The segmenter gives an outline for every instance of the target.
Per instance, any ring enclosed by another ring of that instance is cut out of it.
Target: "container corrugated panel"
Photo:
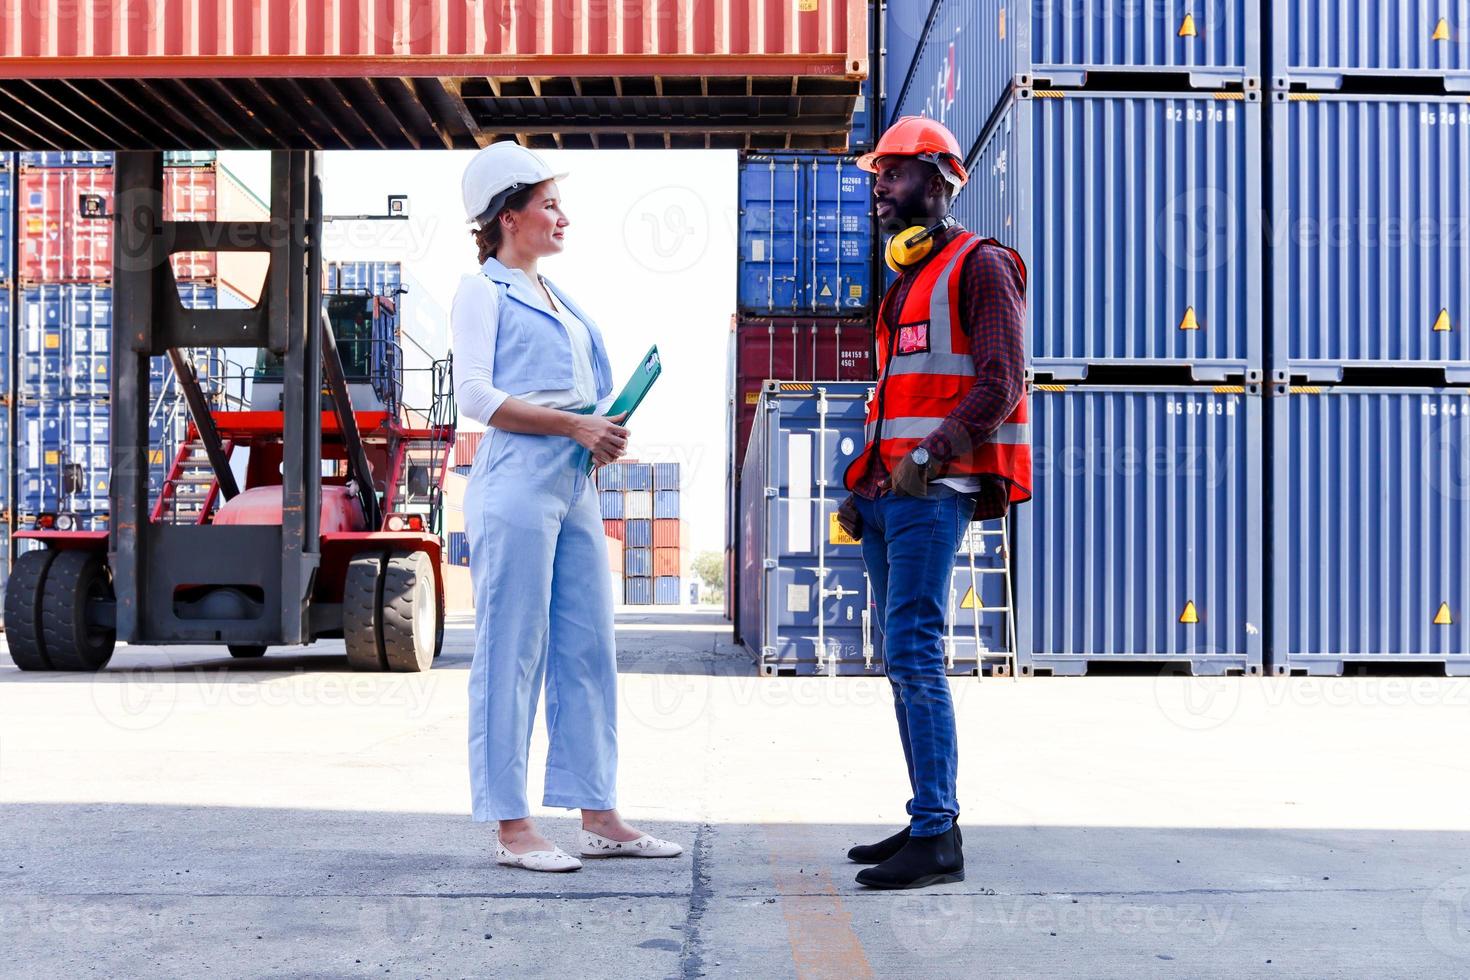
[[[604,519],[603,523],[604,527],[604,533],[607,538],[615,539],[621,542],[625,541],[626,537],[626,522],[620,519]]]
[[[624,467],[619,462],[598,467],[596,480],[599,491],[620,491],[625,489]]]
[[[768,380],[807,383],[822,381],[871,381],[876,377],[873,326],[870,320],[843,318],[737,318],[731,335],[734,459],[737,474],[742,463],[760,393]]]
[[[845,536],[835,522],[836,509],[847,493],[842,487],[842,472],[863,447],[863,419],[872,384],[833,382],[822,392],[790,391],[773,386],[764,396],[740,483],[739,543],[731,559],[738,562],[737,633],[763,673],[838,674],[882,673],[883,640],[870,613],[872,599],[860,545]],[[1003,602],[981,585],[983,611],[972,598],[967,607],[969,552],[956,557],[956,577],[945,627],[949,672],[967,675],[1003,662],[1008,626]],[[976,555],[979,567],[998,568],[999,550],[993,548]],[[974,624],[980,616],[983,666],[977,663]]]
[[[189,221],[231,220],[240,221],[269,221],[269,207],[226,167],[217,163],[205,165],[167,167],[164,172],[164,216],[166,220]],[[259,295],[270,259],[265,253],[224,251],[220,252],[177,252],[170,257],[178,279],[222,279],[254,300]]]
[[[1170,367],[1190,369],[1194,381],[1258,378],[1263,366],[1262,246],[1260,240],[1262,107],[1257,93],[1233,96],[1055,93],[1021,97],[1009,105],[971,165],[971,180],[956,200],[955,213],[964,227],[1018,249],[1029,267],[1027,360],[1039,377],[1082,381],[1091,367]]]
[[[1470,677],[1470,571],[1465,546],[1470,537],[1470,388],[1370,388],[1340,387],[1277,389],[1273,402],[1271,578],[1272,582],[1271,663],[1273,671],[1340,675],[1346,665],[1357,663],[1443,664],[1446,674]]]
[[[449,531],[448,538],[447,560],[449,564],[457,566],[468,567],[470,563],[470,559],[466,533],[461,531]]]
[[[625,542],[624,559],[624,574],[631,577],[651,576],[653,572],[652,555],[652,549],[647,547],[635,547]]]
[[[681,551],[677,548],[654,548],[653,553],[654,576],[678,576],[681,572]]]
[[[624,543],[621,539],[614,537],[605,537],[605,541],[607,553],[608,570],[614,573],[620,580],[623,573],[625,548]],[[613,594],[621,596],[622,592],[621,584],[619,583]]]
[[[910,64],[890,64],[890,116],[925,115],[947,124],[967,152],[981,136],[988,119],[1016,84],[1078,87],[1090,84],[1092,73],[1131,74],[1139,81],[1151,81],[1163,75],[1177,76],[1178,82],[1198,88],[1257,87],[1262,73],[1258,5],[1248,0],[1219,0],[1207,4],[1186,0],[1120,4],[1114,0],[1074,0],[1064,3],[1015,3],[1004,0],[939,0]],[[901,31],[904,38],[923,27],[924,4],[901,3],[890,9],[890,32]]]
[[[654,581],[654,603],[661,605],[679,605],[682,601],[681,579],[677,576],[659,576]]]
[[[624,516],[631,519],[650,520],[654,517],[652,491],[630,491],[625,494],[624,509]]]
[[[77,207],[80,194],[100,195],[109,214],[112,210],[113,173],[109,168],[38,168],[21,172],[15,190],[15,206],[19,231],[17,278],[26,281],[93,281],[110,279],[113,262],[111,218],[82,218]]]
[[[17,490],[16,511],[30,516],[44,511],[53,512],[58,508],[61,486],[61,468],[66,450],[64,402],[58,399],[50,399],[21,405],[16,408],[17,429],[15,433]]]
[[[10,358],[10,350],[12,330],[12,292],[6,284],[0,284],[0,365],[8,365]],[[10,383],[8,370],[0,369],[0,397],[7,398],[11,395],[8,387]],[[4,496],[7,491],[0,489],[0,512],[5,506]],[[11,454],[0,448],[0,459],[5,459]],[[1,446],[11,446],[10,442],[7,438]],[[9,486],[5,481],[0,480],[0,487]],[[0,414],[7,414],[1,410]]]
[[[624,579],[624,603],[630,605],[653,605],[654,597],[653,584],[654,580],[650,577],[628,577]]]
[[[17,293],[17,363],[16,372],[18,397],[22,399],[57,399],[67,394],[69,375],[67,360],[70,347],[71,317],[76,305],[71,300],[77,290],[57,283],[22,288]],[[84,286],[83,290],[96,299],[95,289],[102,288],[110,298],[110,291],[104,287]]]
[[[680,495],[678,491],[654,491],[654,505],[653,518],[658,519],[677,519],[680,515]]]
[[[472,466],[481,441],[485,434],[482,430],[474,432],[456,432],[453,464],[457,467]]]
[[[1400,85],[1410,78],[1440,82],[1443,91],[1470,92],[1470,8],[1461,0],[1395,0],[1391,3],[1340,3],[1335,0],[1275,0],[1271,5],[1273,21],[1272,77],[1276,88],[1305,84],[1309,88],[1342,88],[1346,79],[1366,75],[1369,84],[1389,82]]]
[[[653,490],[658,491],[676,491],[680,489],[680,463],[653,463]]]
[[[622,469],[621,478],[624,489],[631,492],[651,492],[653,488],[653,480],[652,465],[647,463],[631,462],[624,462],[617,465]]]
[[[1030,406],[1034,467],[1034,499],[1015,510],[1019,670],[1077,675],[1098,664],[1181,664],[1200,675],[1262,670],[1263,591],[1262,456],[1263,399],[1256,391],[1233,387],[1162,387],[1044,386],[1033,391]]]
[[[629,547],[640,548],[653,548],[653,521],[645,519],[636,519],[625,521],[625,542]]]
[[[364,292],[376,295],[395,295],[402,282],[402,272],[401,263],[394,261],[372,260],[328,263],[326,280],[333,292]]]
[[[218,150],[165,150],[164,155],[164,166],[169,167],[207,166],[218,162]]]
[[[741,311],[753,315],[850,315],[867,310],[871,302],[873,231],[870,175],[858,169],[853,158],[828,154],[750,154],[741,156],[739,171],[740,249],[737,301]]]
[[[115,161],[111,151],[71,150],[72,151],[29,151],[18,154],[20,165],[29,168],[111,167]]]
[[[653,546],[660,548],[679,548],[681,544],[681,521],[665,519],[661,520],[656,519],[653,523]]]
[[[14,237],[15,216],[14,211],[14,173],[7,169],[0,169],[0,283],[7,283],[12,277],[12,244]],[[0,153],[0,157],[7,156]]]
[[[1463,99],[1275,94],[1271,109],[1272,267],[1272,365],[1275,379],[1342,380],[1344,368],[1389,366],[1443,369],[1450,383],[1470,381],[1470,137],[1470,104]]]
[[[605,520],[619,520],[625,518],[624,494],[617,491],[599,491],[601,514]]]

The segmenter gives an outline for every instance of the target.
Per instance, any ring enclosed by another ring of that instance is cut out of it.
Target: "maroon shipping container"
[[[605,537],[623,542],[626,540],[626,525],[624,520],[620,519],[603,519]]]
[[[679,548],[654,548],[654,573],[655,577],[672,576],[679,576],[681,572],[681,553]]]
[[[805,318],[739,318],[734,322],[735,473],[739,473],[762,385],[768,380],[800,382],[841,381],[869,381],[875,379],[874,334],[870,321],[859,319]]]
[[[453,466],[471,466],[484,433],[480,432],[456,432]]]
[[[228,169],[216,163],[201,166],[169,167],[164,170],[164,219],[180,221],[268,221],[270,216],[268,207],[239,181]],[[257,296],[269,262],[264,253],[240,252],[180,252],[171,258],[176,278],[181,280],[222,278],[247,296]]]
[[[32,282],[78,282],[110,280],[113,260],[111,218],[81,218],[79,211],[80,194],[101,195],[107,215],[112,213],[113,174],[110,168],[31,168],[19,174],[19,186],[14,201],[19,229],[19,278]]]
[[[655,519],[653,525],[653,544],[655,548],[672,548],[676,549],[680,547],[680,519]]]

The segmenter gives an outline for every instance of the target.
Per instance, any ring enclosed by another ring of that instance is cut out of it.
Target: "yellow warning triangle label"
[[[1179,29],[1178,36],[1183,37],[1194,37],[1198,34],[1193,15],[1187,12]]]
[[[1433,620],[1433,625],[1445,626],[1452,625],[1453,621],[1450,609],[1447,602],[1443,602],[1439,608]]]
[[[1450,332],[1452,328],[1450,317],[1447,309],[1442,309],[1432,328],[1434,332]]]
[[[961,605],[961,609],[984,609],[983,602],[979,600],[974,588],[975,587],[971,587],[966,594]]]
[[[832,295],[831,290],[829,285],[824,284],[819,295],[823,297],[829,297]]]
[[[1179,325],[1179,330],[1200,330],[1200,324],[1197,318],[1194,307],[1188,307]]]
[[[1195,604],[1191,601],[1187,601],[1186,605],[1179,618],[1180,624],[1196,624],[1200,621]]]
[[[1447,41],[1451,40],[1451,34],[1449,25],[1446,18],[1441,18],[1438,22],[1433,33],[1431,40],[1436,41]]]

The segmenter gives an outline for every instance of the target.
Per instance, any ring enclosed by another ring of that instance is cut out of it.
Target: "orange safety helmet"
[[[968,181],[968,176],[958,141],[948,128],[931,118],[922,116],[903,116],[885,131],[872,152],[860,156],[856,162],[860,169],[876,173],[878,158],[889,155],[918,157],[936,165],[949,182],[957,189]]]

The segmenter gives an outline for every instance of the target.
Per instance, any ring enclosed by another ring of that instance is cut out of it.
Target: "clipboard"
[[[656,381],[661,376],[662,366],[658,349],[655,344],[648,351],[604,416],[611,418],[626,413],[629,417],[617,424],[625,426],[636,409],[641,405]],[[591,453],[587,451],[588,461],[586,472],[589,476],[596,468],[596,462]]]

